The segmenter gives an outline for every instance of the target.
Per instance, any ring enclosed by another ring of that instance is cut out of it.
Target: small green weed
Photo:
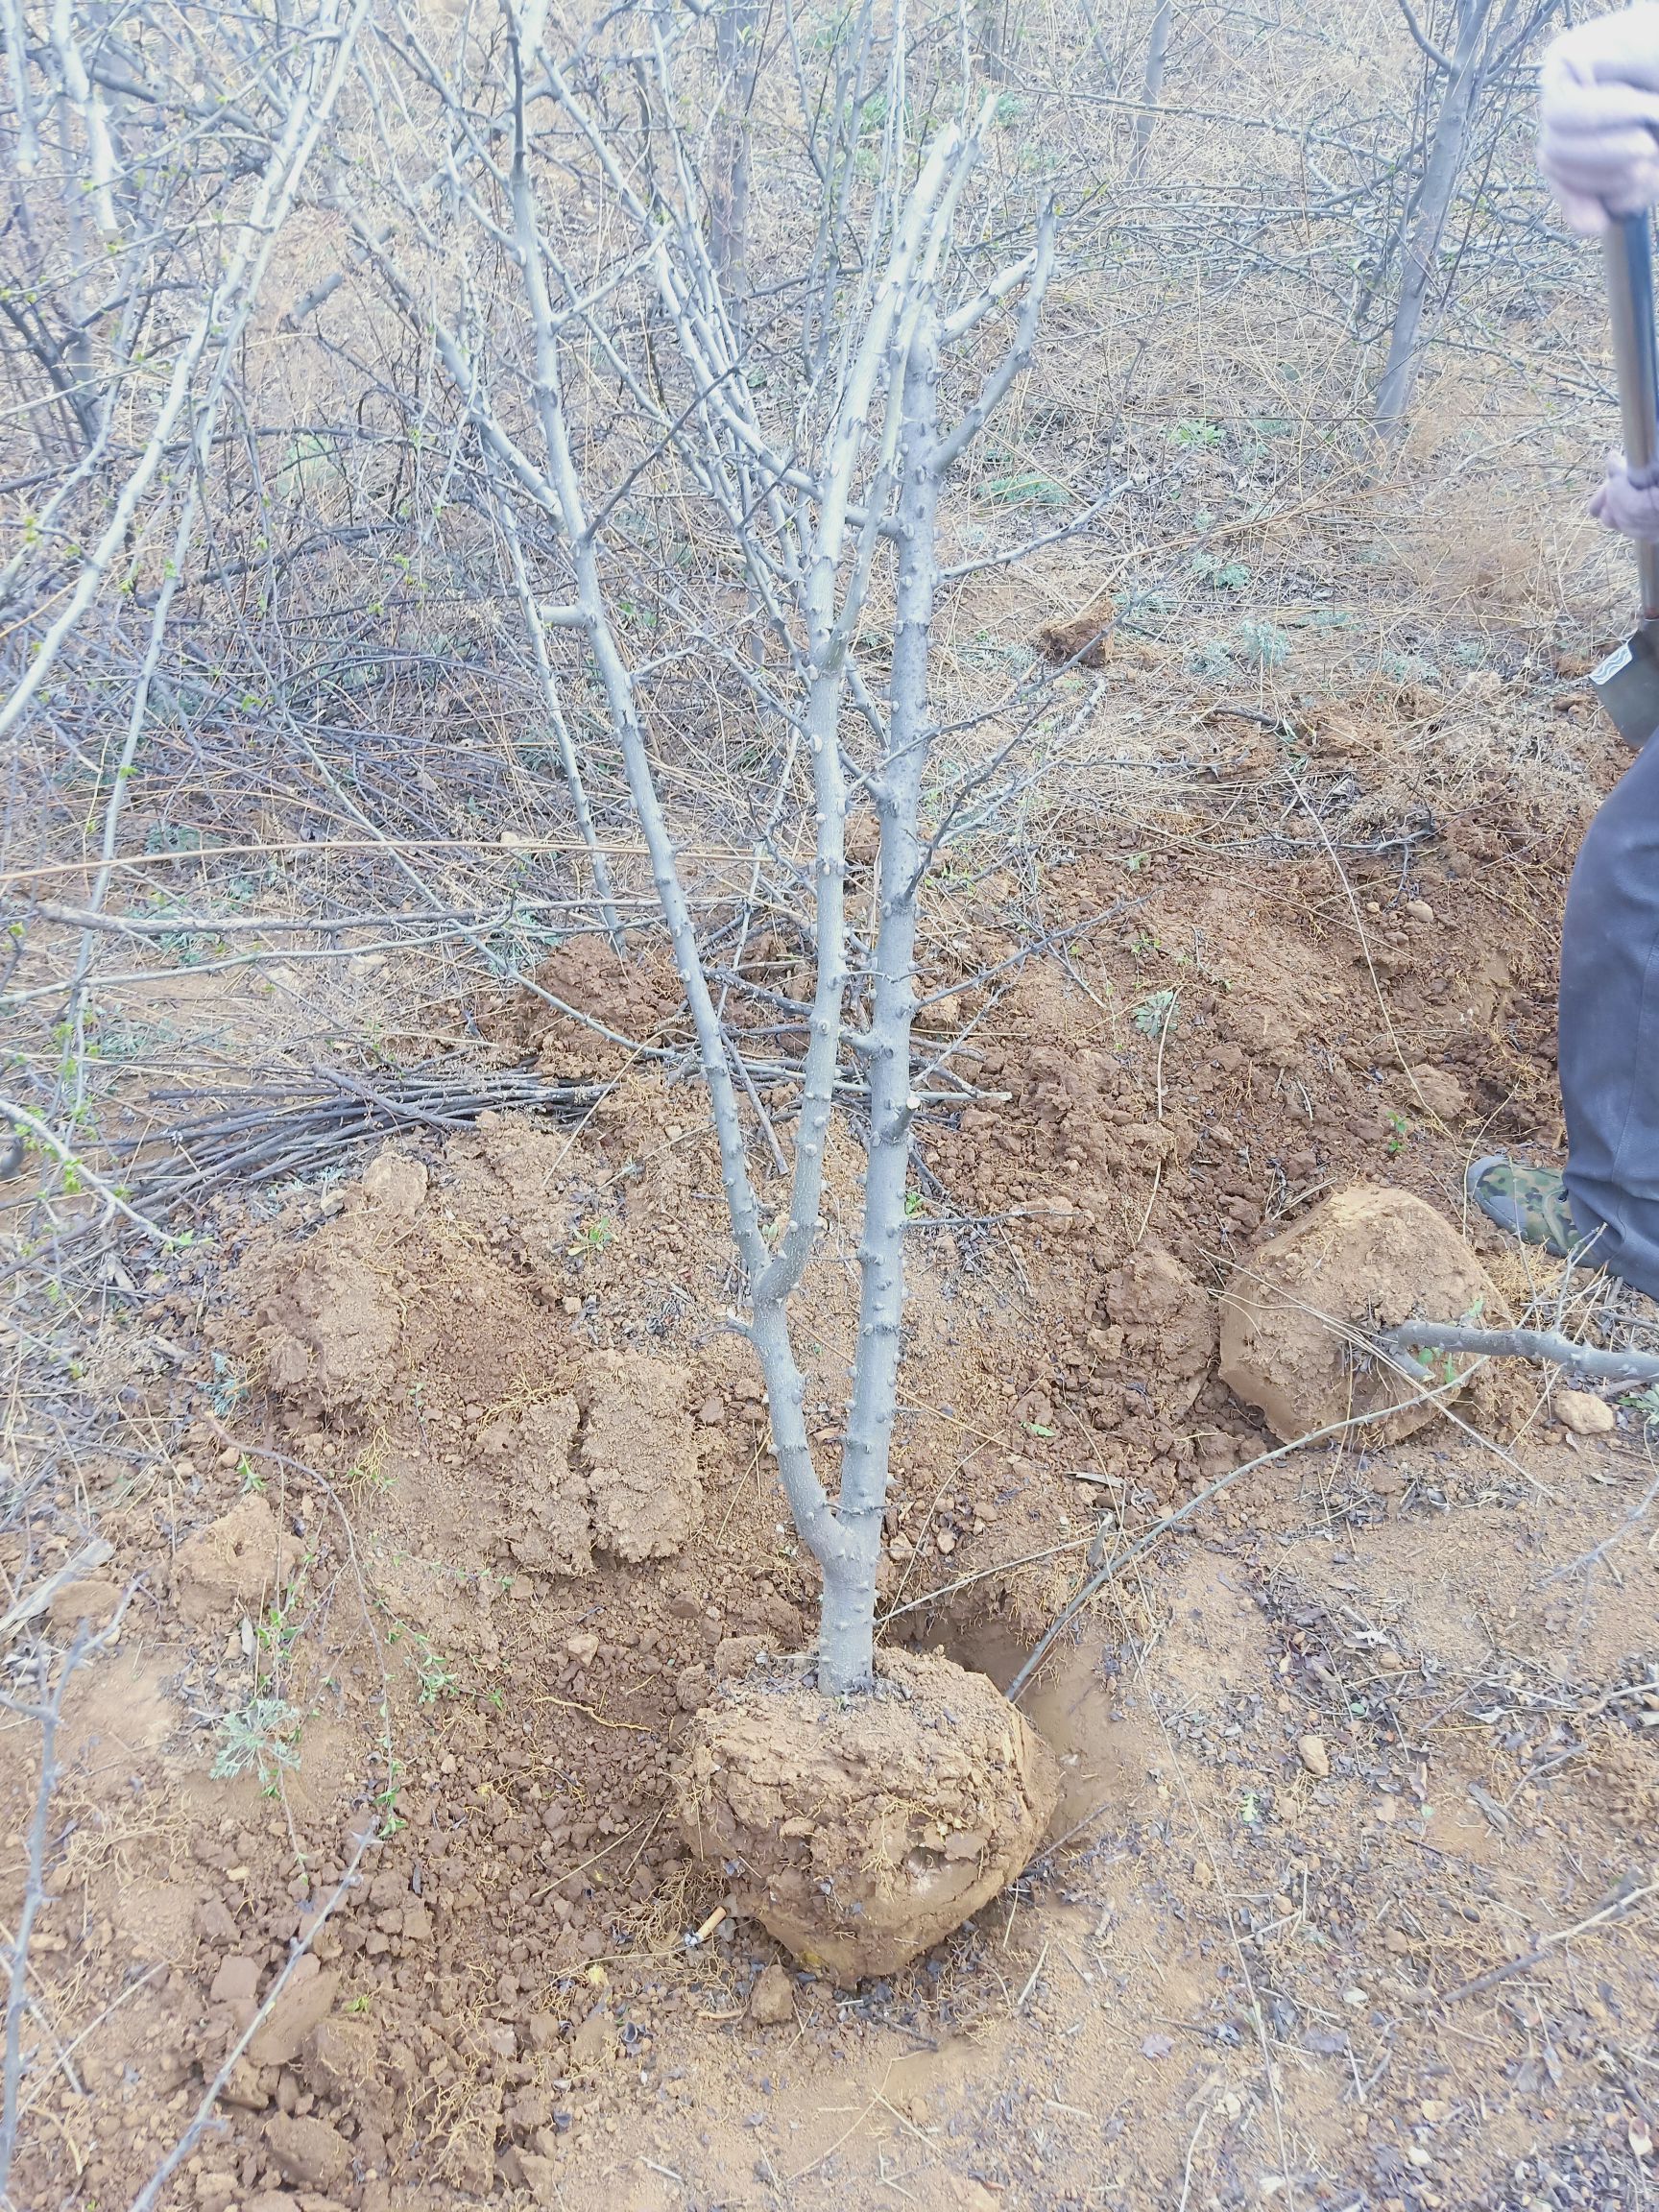
[[[423,1632],[412,1629],[402,1621],[395,1621],[387,1631],[387,1645],[394,1647],[408,1639],[412,1647],[412,1658],[418,1685],[418,1703],[425,1709],[437,1704],[443,1696],[458,1695],[459,1680]]]
[[[1070,504],[1071,495],[1066,486],[1040,472],[1025,471],[987,479],[981,487],[981,496],[991,503],[1009,506],[1037,505],[1051,508],[1062,508]]]
[[[341,1479],[344,1485],[359,1490],[372,1490],[382,1493],[393,1487],[393,1477],[384,1462],[384,1436],[377,1436],[345,1472]]]
[[[274,1791],[280,1771],[298,1767],[301,1716],[285,1698],[263,1695],[252,1697],[241,1709],[222,1717],[217,1725],[220,1744],[211,1767],[212,1778],[225,1781],[256,1772],[267,1792]]]
[[[259,1644],[271,1657],[274,1664],[278,1666],[299,1636],[301,1624],[300,1614],[304,1593],[305,1569],[303,1565],[289,1580],[280,1594],[267,1608],[254,1632]]]
[[[229,1416],[248,1394],[248,1382],[223,1352],[214,1351],[211,1356],[213,1379],[208,1394],[211,1409],[222,1419]]]
[[[1381,673],[1401,685],[1428,686],[1437,685],[1441,681],[1441,672],[1433,661],[1415,652],[1385,653],[1378,662]]]
[[[1270,622],[1248,619],[1239,623],[1237,635],[1237,647],[1241,658],[1249,664],[1264,668],[1276,668],[1284,665],[1289,657],[1290,638],[1285,630]]]
[[[388,1753],[389,1766],[388,1778],[372,1792],[371,1801],[378,1816],[378,1832],[383,1837],[390,1837],[408,1825],[397,1811],[403,1769],[401,1763]]]
[[[1177,600],[1170,592],[1154,587],[1136,585],[1113,593],[1113,605],[1118,615],[1130,621],[1172,613]]]
[[[1200,549],[1192,555],[1189,564],[1189,573],[1197,580],[1206,582],[1217,590],[1237,590],[1248,586],[1252,577],[1252,570],[1245,562]]]
[[[1178,994],[1174,988],[1165,988],[1151,994],[1135,1008],[1131,1015],[1132,1023],[1142,1033],[1149,1037],[1160,1037],[1173,1029]]]
[[[439,1655],[422,1637],[418,1643],[417,1663],[419,1685],[418,1701],[422,1708],[432,1707],[444,1696],[457,1695],[459,1686],[458,1679]]]

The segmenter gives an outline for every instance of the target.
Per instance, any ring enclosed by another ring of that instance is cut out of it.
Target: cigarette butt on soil
[[[700,1945],[721,1925],[728,1916],[727,1909],[722,1905],[714,1909],[696,1931],[693,1940]]]

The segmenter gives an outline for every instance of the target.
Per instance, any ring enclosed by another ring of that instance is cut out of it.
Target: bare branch
[[[1414,42],[1435,67],[1441,72],[1450,74],[1454,67],[1453,59],[1431,39],[1423,28],[1411,5],[1411,0],[1396,0]]]
[[[1518,1328],[1503,1330],[1427,1322],[1403,1324],[1377,1334],[1373,1342],[1389,1353],[1424,1350],[1469,1353],[1490,1357],[1510,1357],[1559,1366],[1585,1379],[1604,1382],[1659,1382],[1659,1356],[1612,1351],[1577,1343],[1558,1332]]]

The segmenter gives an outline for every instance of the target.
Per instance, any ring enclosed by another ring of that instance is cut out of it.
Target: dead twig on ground
[[[370,1845],[377,1839],[377,1829],[371,1822],[362,1829],[339,1882],[303,1935],[294,1941],[288,1959],[204,2092],[190,2124],[132,2200],[129,2212],[155,2212],[165,2183],[190,2154],[211,2122],[215,2106],[258,2031],[271,2016],[301,1960],[309,1953],[317,1936],[356,1883],[358,1869]]]
[[[35,1924],[46,1901],[45,1882],[50,1809],[58,1776],[56,1747],[64,1696],[79,1668],[97,1640],[79,1634],[60,1664],[55,1687],[36,1704],[8,1699],[7,1704],[20,1719],[36,1722],[39,1728],[39,1770],[34,1813],[27,1839],[23,1895],[14,1937],[9,1947],[9,1984],[5,2009],[3,2077],[0,2080],[0,2200],[5,2200],[16,2143],[19,2096],[24,2069],[22,2029],[24,2012],[28,2008],[29,1947]]]
[[[1307,1447],[1397,1415],[1400,1407],[1390,1405],[1328,1425],[1247,1460],[1216,1479],[1179,1507],[1160,1519],[1123,1551],[1100,1562],[1094,1558],[1101,1537],[1091,1548],[1091,1573],[1061,1610],[1014,1678],[1007,1693],[1011,1701],[1019,1699],[1066,1628],[1091,1599],[1130,1564],[1149,1551],[1166,1535],[1185,1524],[1203,1506],[1248,1473],[1276,1462]],[[1461,1376],[1425,1395],[1426,1399],[1440,1399],[1462,1386],[1467,1378]]]
[[[131,1593],[129,1589],[106,1625],[94,1633],[84,1623],[60,1659],[54,1685],[35,1701],[10,1694],[0,1703],[20,1720],[36,1724],[39,1730],[39,1767],[34,1811],[26,1841],[23,1891],[14,1936],[10,1940],[3,2056],[0,2060],[0,2202],[9,2202],[8,2186],[16,2147],[25,2059],[22,2044],[23,2014],[35,2007],[30,1992],[30,1943],[36,1922],[47,1902],[46,1879],[51,1808],[59,1778],[57,1744],[66,1695],[85,1661],[113,1645],[119,1636]],[[7,1623],[30,1618],[36,1609],[33,1593],[12,1608]],[[56,1575],[43,1586],[46,1603],[61,1583]]]
[[[577,1119],[609,1093],[611,1084],[560,1084],[524,1070],[493,1070],[448,1067],[388,1075],[373,1083],[349,1071],[319,1067],[310,1082],[245,1091],[223,1113],[172,1126],[132,1148],[147,1150],[159,1142],[183,1161],[146,1175],[138,1185],[147,1204],[204,1198],[233,1181],[263,1183],[311,1172],[341,1163],[357,1143],[413,1129],[467,1130],[486,1110],[552,1115],[564,1121]]]
[[[1630,1874],[1597,1911],[1569,1928],[1545,1935],[1525,1953],[1432,2000],[1446,2006],[1485,1992],[1509,1978],[1545,1962],[1556,1948],[1622,1920],[1635,1906],[1659,1893],[1659,1878],[1637,1887],[1638,1877]]]

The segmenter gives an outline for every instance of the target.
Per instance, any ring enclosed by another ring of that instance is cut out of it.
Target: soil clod
[[[1331,1771],[1329,1751],[1324,1739],[1314,1734],[1305,1734],[1299,1739],[1298,1753],[1302,1764],[1309,1773],[1318,1779],[1328,1778]]]
[[[180,1613],[190,1622],[204,1623],[237,1609],[257,1612],[265,1591],[278,1587],[297,1563],[302,1547],[281,1529],[267,1500],[255,1493],[240,1500],[228,1511],[186,1540],[174,1562],[174,1593]]]
[[[772,1961],[757,1979],[750,1999],[750,2015],[758,2026],[780,2026],[792,2022],[796,2015],[794,1988],[788,1973],[779,1961]]]
[[[1592,1436],[1610,1434],[1616,1430],[1616,1418],[1613,1408],[1593,1393],[1561,1388],[1554,1393],[1553,1404],[1555,1414],[1562,1426],[1575,1435]]]
[[[277,2114],[266,2125],[265,2142],[283,2179],[301,2189],[326,2189],[347,2179],[351,2166],[351,2147],[334,2127],[317,2117]]]

